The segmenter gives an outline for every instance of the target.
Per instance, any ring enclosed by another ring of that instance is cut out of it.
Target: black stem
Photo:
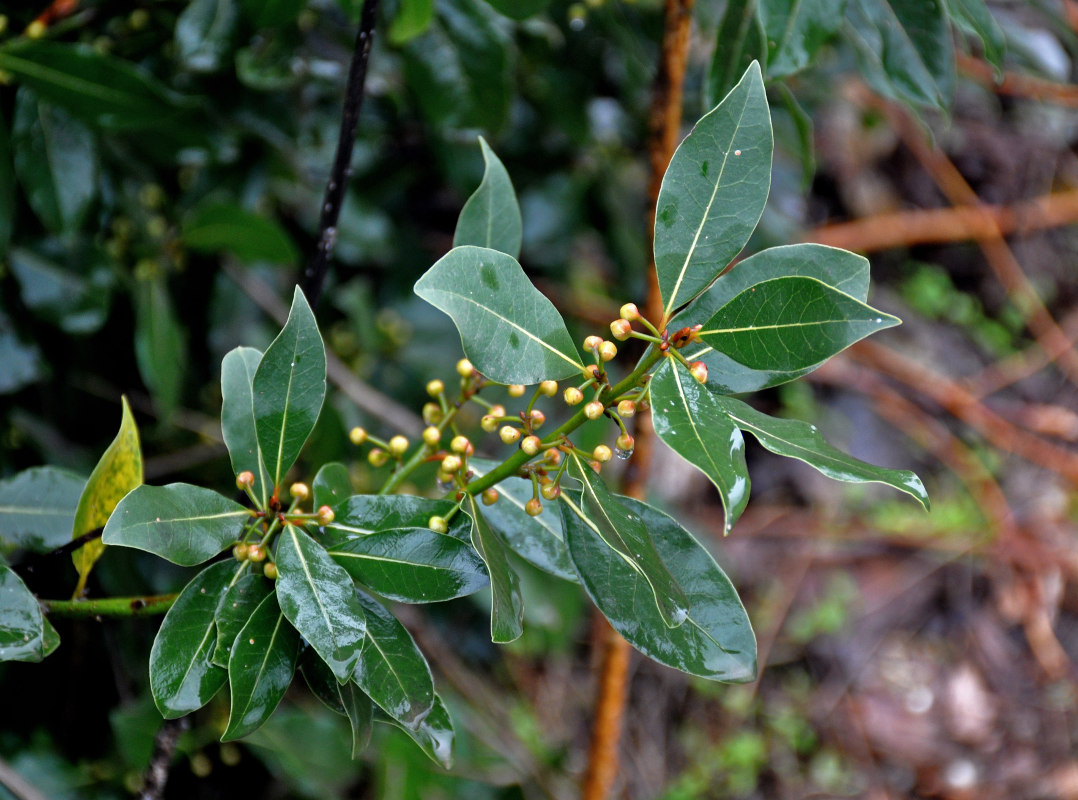
[[[339,137],[333,166],[322,203],[318,238],[315,251],[303,272],[300,284],[311,306],[316,306],[322,292],[326,270],[337,239],[337,225],[351,172],[350,166],[364,94],[365,79],[374,33],[378,0],[364,0],[361,12],[360,25],[351,61]]]
[[[177,719],[166,720],[155,737],[152,760],[143,778],[143,786],[139,794],[139,800],[158,800],[162,798],[169,775],[173,756],[179,737],[191,726],[188,716]]]

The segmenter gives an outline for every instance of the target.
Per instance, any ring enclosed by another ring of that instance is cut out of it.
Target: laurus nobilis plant
[[[676,151],[661,186],[654,236],[663,317],[649,321],[629,302],[610,326],[613,340],[642,339],[648,349],[620,378],[608,367],[618,354],[616,342],[590,335],[578,350],[556,308],[531,284],[520,265],[521,218],[511,180],[494,152],[481,140],[487,172],[459,218],[453,248],[416,282],[415,293],[452,317],[463,343],[459,388],[431,381],[422,442],[378,439],[357,427],[350,436],[374,464],[393,462],[396,467],[378,495],[354,495],[345,465],[323,465],[309,486],[287,478],[318,418],[326,392],[326,353],[311,307],[297,288],[286,325],[264,353],[240,346],[222,361],[222,431],[246,505],[194,484],[142,485],[138,435],[126,404],[121,432],[87,483],[49,467],[28,471],[7,482],[0,517],[4,538],[27,549],[46,549],[64,538],[104,525],[101,540],[74,553],[82,580],[107,545],[139,548],[186,567],[207,564],[171,603],[149,655],[150,685],[162,715],[179,717],[203,706],[228,683],[232,708],[223,739],[238,739],[259,727],[273,712],[299,670],[316,696],[351,721],[356,753],[366,744],[373,719],[398,725],[440,764],[450,763],[453,727],[423,654],[384,601],[423,605],[490,589],[492,641],[509,643],[522,634],[524,599],[510,553],[562,579],[578,582],[617,631],[646,656],[704,679],[735,682],[753,680],[757,670],[755,636],[735,589],[707,550],[677,520],[645,503],[617,495],[604,479],[602,464],[634,449],[625,419],[650,411],[658,437],[716,486],[729,532],[748,503],[750,482],[744,455],[745,431],[776,454],[797,458],[839,481],[885,483],[929,506],[921,481],[912,472],[875,467],[835,450],[807,423],[770,417],[731,395],[780,384],[806,374],[852,343],[899,321],[867,305],[868,262],[852,253],[811,244],[765,249],[718,277],[746,243],[763,211],[770,184],[772,129],[760,68],[754,63],[722,101],[698,123]],[[0,659],[34,661],[46,657],[60,642],[40,604],[12,569],[0,565]],[[441,498],[394,494],[420,465],[436,461]],[[503,442],[474,442],[458,425],[458,411],[470,402],[483,406],[482,431]],[[615,443],[584,451],[573,440],[588,423],[616,431]],[[484,389],[502,384],[523,406],[512,411],[483,397]],[[543,404],[565,402],[571,416],[548,432]],[[501,460],[477,457],[476,451],[512,447]]]

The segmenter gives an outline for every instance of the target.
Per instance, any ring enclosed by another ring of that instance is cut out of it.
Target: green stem
[[[412,455],[407,461],[399,465],[378,492],[379,495],[386,495],[395,490],[414,470],[420,466],[435,449],[423,443]],[[436,427],[443,432],[451,423],[466,400],[462,397],[457,404],[451,407],[443,399],[443,417]],[[440,398],[445,398],[443,393]]]
[[[464,490],[473,496],[509,477],[516,475],[520,468],[533,457],[518,449],[513,455],[496,468],[468,484]],[[616,398],[635,385],[664,355],[657,348],[652,347],[628,376],[603,394],[608,398]],[[542,444],[549,444],[571,433],[588,421],[583,407],[576,414],[542,440]]]
[[[172,606],[178,595],[171,594],[155,596],[120,597],[84,600],[39,600],[44,614],[70,618],[113,617],[137,617],[163,614]]]

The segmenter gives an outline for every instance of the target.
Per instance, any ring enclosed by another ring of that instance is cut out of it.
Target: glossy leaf
[[[253,409],[253,380],[263,354],[254,348],[238,347],[229,352],[222,361],[221,376],[222,406],[222,435],[229,453],[234,475],[247,470],[255,476],[253,491],[256,497],[261,497],[264,505],[267,501],[272,488],[259,445]]]
[[[464,509],[472,521],[472,544],[486,566],[490,578],[492,597],[491,628],[492,642],[505,643],[519,638],[523,631],[523,600],[518,577],[509,563],[504,546],[481,514],[477,500],[469,494]]]
[[[431,709],[434,701],[433,680],[426,660],[403,625],[379,603],[359,592],[358,598],[367,620],[367,635],[363,641],[359,663],[354,679],[361,689],[388,714],[406,727],[415,729]]]
[[[678,581],[663,562],[647,529],[638,515],[630,512],[606,486],[597,474],[574,453],[570,455],[569,474],[582,482],[581,505],[575,511],[587,530],[620,558],[650,586],[658,614],[668,627],[677,627],[685,622],[687,599]],[[574,563],[579,573],[579,561],[573,556]]]
[[[228,673],[231,696],[231,709],[228,724],[221,738],[225,741],[241,738],[261,726],[275,710],[291,683],[298,657],[300,641],[299,635],[281,612],[275,595],[269,593],[255,609],[237,637],[228,663]]]
[[[46,616],[41,619],[43,623],[42,638],[42,658],[48,657],[58,648],[61,642],[59,635]]]
[[[534,493],[531,480],[513,477],[498,483],[499,500],[492,505],[483,507],[483,514],[490,526],[516,554],[540,569],[566,580],[578,582],[563,538],[560,518],[556,510],[547,504],[539,515],[533,517],[525,512],[525,505]],[[473,457],[468,460],[477,478],[497,466],[495,461]]]
[[[749,498],[750,482],[745,456],[744,440],[740,430],[734,425],[708,389],[696,381],[683,366],[669,358],[666,364],[654,373],[650,386],[654,429],[659,438],[679,455],[706,475],[718,490],[725,512],[724,530],[729,532],[746,507]]]
[[[485,165],[485,172],[481,183],[462,208],[455,230],[453,243],[454,247],[470,245],[497,250],[515,258],[519,258],[522,240],[522,219],[514,188],[505,167],[483,138],[479,138]]]
[[[347,500],[353,493],[352,482],[347,466],[337,462],[332,462],[323,465],[316,475],[312,485],[313,497],[313,507],[317,509],[324,505],[335,508]]]
[[[349,539],[328,547],[329,555],[355,579],[383,597],[406,603],[427,603],[444,601],[471,594],[485,587],[489,582],[485,568],[471,546],[457,538],[432,531],[427,528],[404,528],[378,532]]]
[[[325,529],[351,537],[404,528],[426,528],[431,516],[447,516],[457,504],[448,498],[440,500],[409,495],[353,495],[335,508],[335,521]]]
[[[72,538],[77,538],[98,528],[103,528],[121,499],[129,492],[143,483],[142,459],[138,430],[125,396],[122,400],[122,417],[120,431],[101,457],[91,474],[79,499],[74,518]],[[101,539],[85,543],[71,555],[79,576],[76,595],[81,593],[93,565],[103,552],[106,545]]]
[[[705,104],[710,109],[717,103],[735,86],[742,75],[755,61],[767,64],[767,45],[764,39],[764,33],[756,12],[757,0],[731,0],[727,5],[718,29],[706,85]]]
[[[266,351],[253,378],[253,407],[258,440],[273,486],[279,486],[288,470],[296,460],[317,421],[326,392],[326,358],[324,346],[312,311],[301,290],[296,286],[291,310],[284,328]]]
[[[647,528],[662,559],[679,578],[687,599],[686,618],[683,625],[670,629],[658,613],[650,587],[629,563],[604,544],[572,510],[563,506],[562,512],[570,552],[589,596],[619,634],[645,655],[665,665],[711,680],[735,682],[752,681],[756,676],[756,642],[748,616],[730,581],[706,549],[673,519],[643,503],[629,498],[618,499]]]
[[[327,664],[339,682],[343,683],[351,678],[359,659],[360,649],[365,631],[364,614],[356,597],[352,581],[346,572],[330,558],[326,551],[303,531],[291,525],[286,525],[279,538],[276,559],[279,574],[276,591],[283,613]]]
[[[190,249],[204,253],[230,252],[245,263],[263,261],[276,264],[289,265],[297,263],[300,253],[291,238],[278,223],[235,205],[223,203],[212,203],[200,206],[184,222],[182,236],[184,244]]]
[[[808,464],[832,479],[855,483],[876,482],[883,483],[912,496],[928,510],[929,498],[921,481],[913,472],[879,467],[864,462],[843,453],[827,443],[815,426],[801,421],[775,418],[757,411],[747,404],[733,398],[715,397],[716,401],[735,424],[744,431],[751,433],[765,448],[780,455],[796,458]]]
[[[744,246],[760,218],[769,192],[773,143],[769,111],[759,64],[753,64],[721,103],[701,119],[677,149],[663,178],[656,211],[654,255],[666,317],[709,285]]]
[[[0,562],[0,662],[7,661],[39,662],[47,655],[44,628],[45,622],[38,601],[15,572]]]
[[[398,10],[391,23],[387,35],[391,44],[399,46],[424,33],[430,25],[434,17],[434,0],[401,0]]]
[[[901,323],[898,319],[875,309],[812,277],[782,277],[758,283],[743,291],[727,303],[706,322],[699,334],[701,341],[738,362],[755,370],[776,370],[790,372],[817,365],[862,338]]]
[[[453,249],[430,268],[415,285],[415,293],[451,317],[460,333],[465,354],[482,374],[496,382],[508,384],[534,384],[546,379],[559,379],[583,372],[583,368],[563,320],[551,302],[532,285],[515,259],[499,251],[471,246]]]
[[[213,664],[211,658],[216,645],[215,613],[221,599],[239,573],[242,565],[231,559],[211,565],[198,574],[182,591],[164,618],[151,650],[149,666],[151,691],[158,709],[165,718],[180,717],[205,705],[227,681],[227,671]]]
[[[34,89],[41,98],[63,108],[83,121],[109,130],[135,130],[173,126],[180,114],[179,105],[169,91],[152,77],[126,60],[101,53],[89,45],[64,43],[42,39],[22,37],[10,41],[0,49],[0,68],[14,75],[18,82]]]
[[[224,63],[229,50],[238,15],[235,0],[192,0],[180,14],[176,20],[174,37],[178,58],[185,68],[194,72],[207,73],[217,71]],[[280,4],[280,0],[266,0],[261,4],[272,8]]]
[[[185,366],[188,360],[182,329],[163,276],[158,274],[143,280],[137,280],[135,295],[136,322],[135,329],[135,355],[140,375],[152,394],[159,416],[168,419],[180,403]]]
[[[218,666],[228,669],[230,656],[238,635],[261,602],[274,591],[274,583],[261,575],[261,570],[253,572],[249,569],[234,581],[221,598],[215,613],[215,618],[217,630],[216,645],[211,656],[211,661]]]
[[[188,484],[176,483],[161,487],[144,485],[134,489],[123,498],[106,524],[102,537],[104,544],[131,547],[155,554],[181,566],[192,566],[203,563],[234,543],[238,538],[251,513],[247,508],[211,490]]]
[[[1007,48],[1006,35],[991,13],[983,0],[943,0],[953,23],[979,40],[983,50],[985,59],[995,67],[997,81],[1003,81],[1004,60]]]
[[[41,553],[48,552],[70,541],[76,508],[86,482],[83,477],[55,467],[37,467],[23,471],[8,479],[0,482],[0,543],[20,549]]]
[[[671,323],[672,330],[705,322],[734,297],[754,285],[773,278],[799,276],[815,278],[863,302],[867,301],[869,285],[869,261],[862,256],[843,250],[816,244],[797,244],[766,249],[738,263]],[[773,366],[760,370],[752,369],[705,345],[687,347],[684,353],[688,361],[703,360],[709,368],[708,386],[721,394],[747,393],[787,382],[810,372],[819,365],[814,365],[798,370],[783,370]]]
[[[390,718],[386,721],[398,727],[411,737],[428,757],[445,769],[451,769],[453,762],[453,744],[455,733],[450,716],[441,697],[435,694],[432,708],[423,720],[414,728],[403,725]]]
[[[370,698],[360,690],[354,681],[339,684],[324,662],[308,650],[306,655],[301,659],[302,664],[301,668],[308,685],[317,697],[331,710],[348,718],[352,733],[352,759],[357,758],[369,744],[373,723],[373,704]]]
[[[955,72],[953,42],[942,0],[848,0],[846,34],[859,57],[863,77],[877,91],[889,97],[908,103],[944,109],[950,105],[955,89]]]
[[[758,0],[758,13],[767,43],[767,70],[769,78],[779,78],[793,74],[809,66],[820,48],[835,35],[842,23],[845,11],[846,0],[816,0],[807,3],[800,0]]]
[[[92,132],[62,109],[40,101],[31,89],[24,87],[17,92],[11,141],[15,170],[30,206],[46,228],[57,233],[78,230],[84,222],[96,196],[99,182],[98,149]]]
[[[486,0],[490,5],[504,15],[516,20],[522,20],[534,16],[547,8],[550,4],[550,0]]]

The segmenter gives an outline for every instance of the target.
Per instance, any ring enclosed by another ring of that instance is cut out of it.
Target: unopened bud
[[[617,354],[617,347],[612,341],[603,341],[599,347],[598,351],[600,359],[605,362],[612,360]]]
[[[433,397],[437,397],[443,394],[444,390],[444,384],[440,379],[435,379],[428,382],[426,386],[426,390],[429,395]]]
[[[562,457],[562,453],[557,447],[546,449],[545,457],[547,462],[552,466],[557,466],[561,463]]]
[[[507,412],[505,406],[498,404],[494,404],[489,410],[489,414],[496,417],[502,417],[506,416]]]
[[[499,492],[494,488],[488,488],[482,492],[481,498],[483,503],[488,506],[493,504],[499,499]]]
[[[438,516],[431,516],[428,521],[428,528],[437,533],[445,534],[448,529],[448,522],[444,517]]]
[[[595,364],[591,364],[586,366],[585,371],[594,379],[598,379],[601,371],[599,366]]]
[[[480,423],[482,430],[488,433],[492,433],[497,429],[500,419],[492,414],[488,414],[483,416]]]
[[[248,559],[249,551],[248,545],[244,543],[240,543],[233,547],[233,555],[236,560],[242,562]]]
[[[539,385],[539,392],[545,396],[552,397],[557,393],[558,385],[556,381],[552,380],[544,380]]]
[[[437,425],[442,421],[444,415],[441,408],[437,403],[429,402],[424,404],[422,411],[422,416],[425,423],[432,426]]]
[[[373,448],[368,454],[367,458],[371,466],[376,467],[380,467],[385,465],[389,458],[388,453],[380,448]]]
[[[541,441],[539,437],[533,435],[529,435],[522,440],[520,447],[527,455],[532,456],[536,455],[539,451],[541,446]]]
[[[442,433],[437,427],[431,426],[425,428],[422,434],[422,438],[425,444],[431,447],[436,447],[439,443],[441,439]]]
[[[521,438],[521,431],[513,426],[505,425],[499,430],[499,435],[504,444],[514,444]]]
[[[241,471],[236,478],[236,485],[238,489],[243,490],[251,488],[254,482],[254,474],[250,471]]]
[[[349,433],[349,438],[352,444],[357,446],[361,445],[367,441],[368,435],[367,431],[361,427],[353,427]]]
[[[511,397],[518,398],[524,395],[525,391],[525,386],[517,384],[515,385],[509,385],[507,388],[507,392]]]
[[[580,403],[584,398],[583,394],[577,387],[567,387],[563,393],[563,398],[566,403],[571,406],[574,406]]]
[[[552,483],[541,487],[540,492],[543,498],[549,501],[557,500],[561,493],[560,485]]]
[[[322,505],[317,511],[316,521],[321,526],[329,525],[334,521],[335,517],[333,509],[327,505]]]
[[[407,438],[401,435],[396,435],[389,440],[388,445],[388,449],[391,455],[395,458],[400,458],[408,450],[409,442]]]
[[[690,372],[696,381],[702,384],[706,384],[708,377],[708,367],[703,361],[695,361],[690,366]]]
[[[585,416],[592,421],[601,417],[604,411],[604,407],[602,403],[597,401],[591,401],[585,407]]]
[[[595,460],[601,463],[607,462],[611,459],[613,454],[611,450],[608,446],[600,444],[594,448],[592,455]]]
[[[621,319],[611,321],[610,327],[611,332],[615,339],[622,341],[628,339],[632,331],[632,325],[627,320]]]
[[[460,454],[466,454],[470,446],[468,438],[462,435],[460,435],[453,438],[450,444],[450,449],[454,452]]]
[[[621,400],[617,406],[617,411],[618,415],[624,418],[632,417],[636,412],[637,408],[636,403],[632,400]]]
[[[544,413],[537,409],[533,409],[530,413],[530,420],[532,428],[538,428],[542,426],[546,418]]]
[[[266,562],[263,567],[263,573],[266,578],[272,580],[276,580],[278,576],[278,569],[273,562]]]
[[[541,514],[543,510],[542,504],[539,499],[534,497],[526,503],[525,508],[526,513],[531,516],[537,516]]]
[[[633,303],[625,303],[620,309],[619,315],[621,319],[631,322],[641,319],[637,305]]]
[[[441,463],[441,470],[450,474],[458,472],[461,468],[463,463],[460,456],[451,454],[444,457]]]
[[[457,373],[462,377],[466,378],[471,377],[475,370],[473,365],[466,357],[457,362],[456,367]]]
[[[309,488],[305,483],[299,482],[291,484],[289,492],[292,498],[301,502],[306,500],[310,494]]]
[[[583,341],[583,348],[587,351],[592,351],[599,347],[603,341],[601,337],[594,335],[590,335]]]
[[[258,544],[253,544],[248,546],[247,553],[247,560],[256,563],[264,561],[266,557],[266,552],[263,546]]]
[[[619,450],[630,452],[634,449],[635,443],[634,437],[627,433],[623,433],[616,439],[616,445]]]

